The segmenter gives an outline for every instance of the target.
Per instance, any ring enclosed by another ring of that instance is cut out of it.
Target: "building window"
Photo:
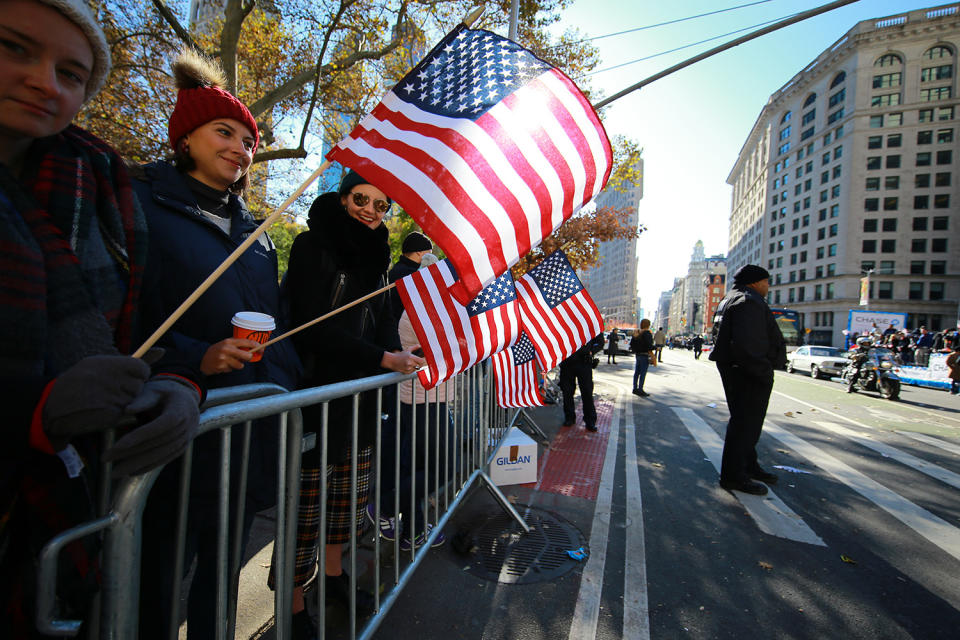
[[[939,165],[950,164],[952,161],[952,150],[945,150],[941,151],[937,151],[936,156],[936,164]]]
[[[930,166],[932,156],[930,152],[921,152],[916,154],[916,167],[926,166]]]
[[[946,86],[942,87],[939,87],[920,90],[920,102],[926,102],[950,99],[952,96],[952,87]]]
[[[940,187],[947,187],[951,185],[951,174],[948,172],[941,172],[936,174],[935,179],[935,186]]]
[[[912,221],[912,230],[917,231],[926,231],[928,227],[928,217],[914,217]]]
[[[896,239],[882,239],[881,242],[881,253],[896,253]]]
[[[898,197],[885,197],[883,201],[883,208],[885,211],[898,210]]]
[[[940,300],[944,299],[944,283],[940,282],[931,282],[929,285],[929,300]]]
[[[866,178],[865,187],[866,191],[879,191],[880,185],[880,177],[869,177],[871,178]]]
[[[889,281],[883,281],[877,283],[877,299],[893,299],[893,283]]]
[[[838,232],[838,224],[834,224],[829,227],[828,231],[828,235],[829,237],[833,237],[837,236]]]
[[[792,130],[792,126],[788,126],[784,128],[779,132],[779,140],[783,141],[789,138],[791,134]]]
[[[872,136],[868,137],[867,149],[875,149],[882,148],[883,144],[883,136]]]
[[[935,238],[931,240],[931,252],[938,253],[947,253],[947,238]]]
[[[889,113],[886,117],[884,127],[898,127],[902,126],[903,122],[903,115],[901,111],[896,113]]]
[[[874,115],[870,116],[869,123],[870,128],[882,128],[884,125],[884,115]]]
[[[941,60],[945,58],[952,59],[953,55],[952,51],[947,46],[939,45],[930,48],[922,54],[922,59],[929,60]]]
[[[941,66],[923,68],[921,71],[921,82],[926,82],[951,79],[953,75],[952,73],[953,65],[939,65]]]
[[[880,262],[879,273],[888,274],[893,274],[894,270],[895,262],[888,260],[884,260]]]
[[[885,190],[895,190],[899,189],[900,180],[900,176],[886,176],[884,180],[884,184]]]
[[[952,143],[954,139],[953,129],[941,129],[937,131],[937,144],[943,144]]]
[[[908,298],[911,300],[922,300],[924,291],[924,282],[909,282],[909,289]]]
[[[778,152],[779,154],[783,154],[789,152],[790,147],[790,143],[788,142],[778,147]]]
[[[887,136],[887,148],[896,148],[901,146],[902,140],[902,135],[898,133],[899,134],[891,134]]]
[[[946,261],[930,261],[930,275],[945,275],[946,271]]]
[[[881,68],[885,67],[902,66],[903,62],[899,56],[895,54],[885,54],[877,59],[873,66]]]
[[[868,219],[863,220],[863,232],[874,232],[878,231],[878,219]]]
[[[836,87],[840,84],[845,81],[845,71],[841,71],[835,76],[830,85],[830,90]]]
[[[806,113],[802,115],[801,126],[807,125],[815,120],[816,111],[817,110],[813,109]],[[815,94],[812,94],[811,97],[816,98]],[[805,103],[805,108],[810,103]]]
[[[844,108],[841,108],[829,114],[827,120],[827,125],[832,124],[842,118],[843,118],[845,112]]]
[[[833,160],[837,160],[842,157],[842,146],[834,149],[833,154]],[[837,129],[839,130],[837,131],[842,131],[842,127]],[[839,138],[839,133],[838,136]]]
[[[910,275],[924,275],[925,271],[925,261],[910,261]]]
[[[933,132],[934,131],[930,130],[917,131],[917,145],[923,145],[932,144],[933,138]]]
[[[814,300],[821,300],[823,296],[822,295],[822,290],[823,288],[821,284],[818,284],[814,286]]]
[[[819,279],[823,277],[823,267],[818,265],[815,269],[815,278]]]
[[[938,209],[942,209],[949,208],[950,197],[949,194],[936,194],[934,197],[934,208]]]
[[[884,218],[882,222],[882,231],[887,232],[895,232],[897,229],[897,218]]]
[[[920,109],[919,112],[919,123],[925,123],[932,122],[934,117],[934,109]]]
[[[792,112],[788,111],[782,117],[780,123],[783,124],[787,122],[791,119],[792,115]]]
[[[873,239],[866,239],[862,241],[862,253],[869,254],[876,253],[877,241]]]
[[[864,211],[879,211],[879,198],[868,198],[864,200]]]
[[[930,185],[930,174],[915,174],[915,188],[928,188]]]
[[[824,247],[818,247],[816,250],[816,258],[821,260],[824,256]]]
[[[900,72],[893,72],[895,73],[882,74],[873,76],[872,87],[874,89],[893,88],[901,85],[902,73]]]
[[[929,208],[929,195],[920,195],[918,196],[914,196],[913,208],[916,210],[924,210]]]
[[[882,160],[880,156],[872,156],[867,158],[866,169],[869,170],[878,170],[882,168]]]
[[[901,155],[887,155],[885,165],[889,169],[893,169],[900,168],[901,164]]]
[[[900,93],[894,93],[892,94],[885,94],[871,97],[871,107],[883,107],[896,106],[900,104]],[[950,97],[948,94],[946,98]]]
[[[932,226],[933,230],[941,231],[944,230],[948,230],[949,218],[948,216],[933,216]]]
[[[839,205],[834,204],[830,208],[830,216],[831,218],[838,217],[839,213]]]
[[[915,238],[911,240],[911,253],[926,253],[926,239],[920,238]]]
[[[833,299],[834,297],[835,288],[834,283],[827,283],[825,290],[826,291],[825,296],[826,299],[829,300]]]

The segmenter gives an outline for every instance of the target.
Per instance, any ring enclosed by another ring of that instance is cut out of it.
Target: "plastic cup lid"
[[[274,318],[270,315],[251,311],[240,311],[235,314],[231,321],[233,325],[246,329],[258,331],[272,331],[276,327]]]

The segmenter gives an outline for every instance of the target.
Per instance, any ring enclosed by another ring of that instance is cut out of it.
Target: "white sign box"
[[[537,482],[538,458],[538,446],[536,442],[519,429],[512,429],[504,439],[490,465],[489,474],[494,483],[498,486]]]

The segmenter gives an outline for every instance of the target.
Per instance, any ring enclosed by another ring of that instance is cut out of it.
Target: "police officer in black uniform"
[[[602,332],[578,350],[560,364],[560,372],[559,383],[563,396],[564,421],[562,427],[572,427],[576,420],[574,397],[575,388],[579,383],[582,405],[584,422],[586,429],[593,432],[597,431],[597,416],[593,398],[592,364],[594,355],[603,349],[604,342]]]
[[[734,274],[733,287],[718,307],[713,329],[714,347],[709,356],[716,364],[721,377],[730,413],[725,439],[719,486],[729,490],[737,490],[757,495],[766,495],[767,487],[756,480],[769,484],[777,482],[777,476],[762,469],[757,460],[756,445],[760,436],[774,379],[774,368],[783,368],[786,358],[784,339],[765,300],[769,287],[769,273],[760,266],[747,264]]]

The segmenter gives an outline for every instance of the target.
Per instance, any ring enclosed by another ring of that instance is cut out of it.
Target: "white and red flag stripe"
[[[329,160],[351,167],[398,202],[447,255],[460,277],[450,293],[464,304],[539,243],[604,187],[612,165],[610,144],[595,111],[570,79],[514,42],[485,30],[471,30],[462,25],[449,34],[365,116],[355,129],[326,155]]]
[[[516,283],[523,329],[530,338],[543,371],[549,371],[601,332],[603,328],[602,316],[562,251],[558,250],[548,256],[536,267],[519,279]]]
[[[444,260],[398,280],[396,286],[426,359],[428,366],[417,373],[423,387],[429,389],[513,344],[521,332],[514,280],[509,272],[503,274],[466,305],[462,305],[451,297],[448,289],[456,280],[456,274],[448,261]]]
[[[503,408],[519,408],[545,405],[538,383],[534,348],[526,333],[522,332],[516,344],[496,354],[492,358],[496,384],[496,397],[499,406]]]

